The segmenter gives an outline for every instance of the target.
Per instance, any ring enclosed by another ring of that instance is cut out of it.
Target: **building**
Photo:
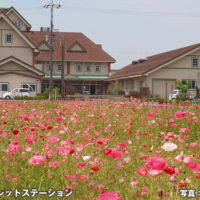
[[[6,6],[7,5],[0,0],[0,97],[6,92],[18,87],[27,87],[27,84],[31,85],[34,90],[35,95],[43,92],[45,88],[49,88],[50,70],[50,49],[49,40],[50,32],[49,28],[43,28],[39,31],[31,31],[31,25],[27,21],[15,8]],[[61,87],[61,75],[62,67],[64,67],[65,86],[70,86],[74,87],[75,91],[82,94],[86,92],[94,95],[101,94],[105,91],[104,80],[109,77],[110,69],[111,64],[115,62],[114,58],[113,58],[105,52],[100,44],[96,44],[88,38],[82,33],[54,32],[54,41],[53,46],[54,46],[53,69],[53,87]],[[62,66],[62,46],[63,42],[65,43],[64,62],[64,66]]]
[[[200,44],[195,44],[190,46],[170,51],[147,57],[147,58],[134,61],[129,65],[124,67],[107,79],[109,82],[118,80],[121,84],[121,89],[125,91],[127,95],[131,91],[141,92],[141,88],[148,88],[151,95],[159,94],[163,98],[168,98],[169,94],[175,87],[174,80],[182,80],[183,83],[190,79],[191,83],[190,93],[196,95],[196,87],[200,88]]]

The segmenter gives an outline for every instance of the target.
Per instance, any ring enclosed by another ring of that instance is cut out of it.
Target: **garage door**
[[[8,92],[8,83],[0,83],[0,98],[2,98],[3,94],[6,94],[4,93]]]
[[[174,85],[175,80],[161,79],[158,80],[158,79],[155,80],[154,78],[153,82],[153,86],[152,91],[154,95],[157,94],[159,94],[161,98],[162,98],[166,99],[166,95],[168,99],[169,96],[169,93],[173,90],[175,89],[175,83]]]

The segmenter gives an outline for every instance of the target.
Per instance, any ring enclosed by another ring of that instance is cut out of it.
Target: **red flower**
[[[173,166],[166,166],[163,168],[163,172],[164,170],[167,174],[171,175],[175,174],[175,170]]]
[[[148,172],[149,171],[145,168],[141,168],[137,170],[137,173],[143,176],[145,176]]]
[[[101,169],[98,167],[92,167],[91,170],[93,170],[95,172],[99,171]]]
[[[112,153],[112,149],[104,149],[104,154],[107,155],[111,154]]]
[[[16,135],[20,132],[18,130],[14,130],[13,133],[15,135]]]

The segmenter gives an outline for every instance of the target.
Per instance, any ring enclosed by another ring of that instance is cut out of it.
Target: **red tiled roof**
[[[129,65],[124,67],[117,71],[114,75],[110,76],[108,80],[118,79],[127,77],[132,76],[143,75],[148,72],[176,58],[181,56],[182,55],[199,47],[200,47],[200,43],[185,47],[170,51],[147,57],[147,60],[141,63],[133,64],[133,63]]]
[[[78,42],[87,52],[66,52],[65,55],[65,60],[70,61],[84,61],[105,62],[111,62],[112,64],[116,60],[109,55],[102,49],[100,45],[96,44],[93,42],[83,34],[81,33],[61,32],[53,32],[56,36],[56,40],[54,43],[54,60],[57,61],[61,61],[62,57],[62,50],[61,46],[62,40],[62,36],[65,36],[65,49],[68,50],[74,43]],[[45,40],[45,36],[50,34],[48,33],[50,32],[33,31],[29,31],[31,32],[24,32],[27,37],[37,46],[43,41]],[[48,51],[40,51],[40,53],[36,58],[37,61],[49,61],[50,59],[50,52]]]

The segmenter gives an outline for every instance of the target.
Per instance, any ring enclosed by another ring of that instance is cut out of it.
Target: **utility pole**
[[[61,88],[62,96],[63,100],[65,96],[65,89],[64,74],[64,68],[65,54],[65,37],[63,34],[62,39],[62,69],[61,74],[62,84]]]
[[[48,4],[43,6],[45,8],[50,8],[51,10],[50,26],[50,94],[49,96],[50,100],[53,94],[53,51],[54,53],[53,44],[53,27],[54,29],[53,20],[53,9],[56,8],[57,8],[57,9],[61,7],[61,5],[59,4],[55,4],[54,5],[53,0],[50,1],[52,2]]]

